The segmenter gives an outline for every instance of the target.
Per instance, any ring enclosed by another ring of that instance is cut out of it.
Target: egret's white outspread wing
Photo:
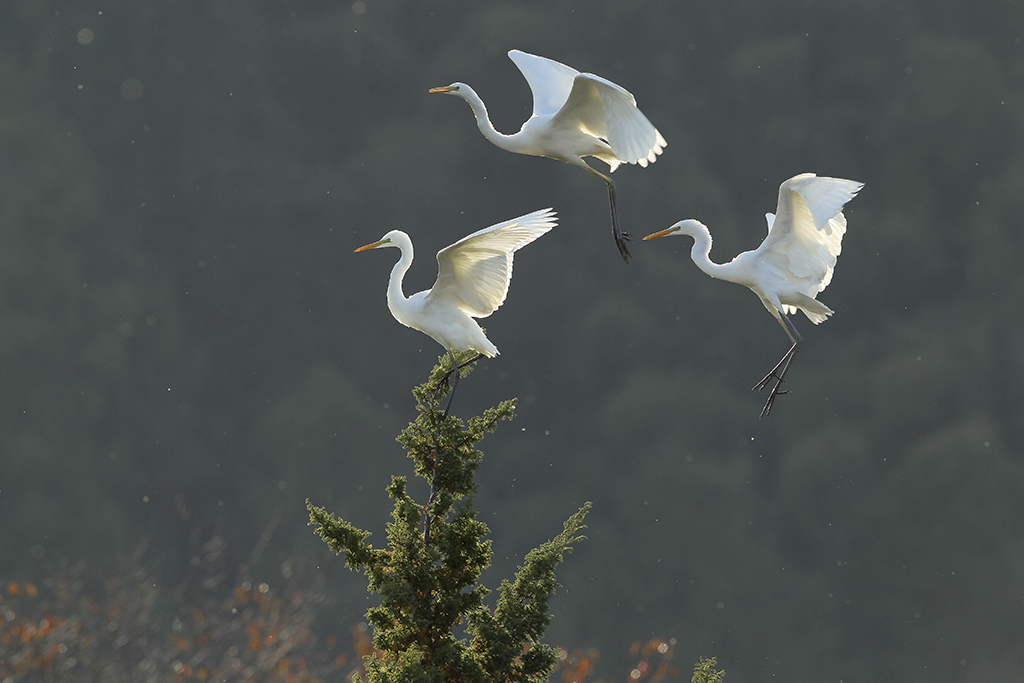
[[[638,108],[634,96],[622,87],[608,80],[590,73],[581,73],[559,62],[513,49],[508,54],[526,78],[533,92],[534,103],[533,116],[552,116],[552,126],[563,125],[577,127],[588,134],[606,141],[620,162],[646,164],[653,162],[667,144],[663,137]]]
[[[556,61],[516,50],[511,50],[508,55],[525,77],[533,93],[533,116],[549,116],[558,112],[568,98],[573,86],[573,80],[578,71]]]
[[[512,272],[514,252],[547,232],[556,225],[555,212],[550,209],[545,209],[480,230],[439,251],[437,255],[439,271],[437,280],[429,294],[430,299],[443,300],[477,318],[487,317],[503,303],[508,291]]]
[[[624,163],[638,163],[645,168],[648,163],[653,162],[667,144],[655,127],[637,107],[633,95],[619,85],[593,74],[581,73],[574,78],[572,89],[565,104],[551,120],[552,126],[577,126],[584,132],[607,141],[618,161]],[[613,172],[618,164],[610,164]]]
[[[846,220],[841,208],[863,187],[862,183],[838,178],[820,177],[810,173],[794,176],[780,186],[777,214],[774,220],[769,219],[770,227],[769,235],[756,253],[763,258],[785,264],[793,275],[803,280],[808,289],[805,293],[812,298],[829,284],[836,261],[841,249],[841,241],[846,229]]]
[[[580,75],[592,80],[603,101],[607,128],[606,139],[616,155],[622,161],[628,163],[638,163],[642,168],[655,161],[658,154],[662,152],[667,143],[660,133],[641,111],[637,108],[635,97],[623,88],[603,78],[590,74]]]
[[[562,106],[552,118],[550,124],[553,128],[562,127],[575,128],[597,138],[608,139],[608,127],[604,101],[595,81],[596,77],[589,74],[578,74],[572,84],[571,91]]]

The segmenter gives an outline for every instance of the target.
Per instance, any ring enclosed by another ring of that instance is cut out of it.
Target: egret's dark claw
[[[624,233],[621,235],[615,235],[615,242],[620,254],[628,264],[631,255],[626,244],[629,238],[628,233]]]

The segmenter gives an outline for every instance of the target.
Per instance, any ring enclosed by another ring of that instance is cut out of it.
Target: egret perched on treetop
[[[630,255],[625,242],[630,236],[619,229],[615,200],[615,183],[610,177],[589,166],[581,157],[594,156],[608,164],[610,174],[622,163],[638,164],[643,167],[654,161],[668,143],[638,108],[634,96],[618,85],[596,75],[579,72],[561,63],[512,49],[508,54],[527,80],[533,94],[533,113],[518,133],[507,135],[497,132],[489,120],[485,104],[471,87],[459,82],[431,89],[430,93],[444,93],[461,97],[471,106],[482,134],[497,147],[516,153],[554,158],[582,168],[602,178],[608,186],[614,239],[622,257],[627,261]]]
[[[478,355],[461,365],[468,365],[483,356],[493,357],[500,353],[473,318],[483,318],[492,314],[505,300],[511,280],[514,252],[543,235],[556,225],[555,212],[547,208],[478,231],[437,252],[438,276],[432,288],[405,298],[402,288],[402,281],[413,260],[413,246],[408,234],[399,230],[391,230],[378,241],[358,248],[355,252],[384,247],[398,247],[402,254],[392,271],[387,291],[388,306],[395,319],[402,324],[425,333],[444,347],[451,357],[455,377],[445,414],[446,416],[460,375],[454,351],[476,351]]]
[[[690,257],[702,271],[714,278],[745,285],[758,295],[765,307],[781,324],[792,344],[783,358],[753,389],[761,390],[776,380],[760,416],[768,415],[780,390],[787,371],[803,339],[787,315],[800,309],[816,325],[834,312],[814,297],[830,283],[847,223],[841,209],[864,185],[859,182],[804,173],[791,178],[780,185],[777,214],[766,213],[769,234],[759,248],[739,254],[730,263],[716,264],[709,259],[712,239],[707,227],[694,219],[681,221],[666,229],[647,236],[643,240],[672,235],[687,235],[695,239]]]

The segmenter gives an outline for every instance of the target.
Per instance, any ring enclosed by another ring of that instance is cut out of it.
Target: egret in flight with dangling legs
[[[561,63],[512,49],[508,54],[527,80],[533,95],[533,113],[518,133],[507,135],[497,132],[489,120],[485,104],[471,87],[459,82],[443,87],[433,88],[429,92],[450,94],[464,99],[472,109],[480,130],[487,139],[500,148],[516,153],[549,157],[583,168],[604,180],[608,189],[614,239],[621,255],[628,262],[630,254],[625,242],[630,236],[619,229],[615,199],[615,183],[611,178],[588,165],[581,157],[594,156],[608,164],[610,174],[622,163],[639,164],[642,168],[653,162],[668,143],[638,108],[634,96],[618,85],[596,75],[579,72]]]
[[[779,390],[803,338],[788,317],[799,309],[816,325],[834,312],[814,298],[830,283],[847,223],[842,209],[864,185],[859,182],[805,173],[786,180],[780,187],[776,214],[766,214],[769,234],[759,248],[739,254],[730,263],[718,264],[709,259],[712,239],[707,227],[694,219],[681,221],[666,229],[647,236],[643,240],[672,235],[687,235],[695,239],[690,256],[695,264],[709,276],[747,286],[759,297],[765,307],[781,324],[792,344],[781,360],[753,389],[760,390],[775,382],[760,416],[769,415],[776,396],[788,392]]]
[[[403,325],[421,331],[442,345],[451,357],[454,376],[451,392],[444,416],[448,414],[460,374],[459,368],[477,360],[482,356],[495,357],[499,352],[474,319],[490,316],[505,300],[511,280],[514,252],[540,237],[556,225],[555,211],[544,209],[480,230],[437,252],[438,276],[432,288],[406,297],[402,289],[402,282],[413,261],[413,246],[408,234],[399,230],[391,230],[378,241],[359,248],[354,252],[386,247],[395,247],[401,250],[401,257],[392,270],[387,291],[388,306],[395,319]],[[456,362],[454,351],[477,351],[477,356],[459,366]]]

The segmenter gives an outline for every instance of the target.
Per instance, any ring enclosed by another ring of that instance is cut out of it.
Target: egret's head
[[[396,247],[400,246],[395,242],[398,231],[392,231],[388,233],[378,241],[365,245],[354,250],[354,252],[359,252],[372,249],[386,247]]]
[[[680,221],[666,229],[645,236],[643,240],[674,235],[688,235],[692,236],[704,226],[700,222],[693,219]]]
[[[428,92],[433,93],[460,95],[462,89],[466,87],[463,83],[457,82],[447,86],[431,88]]]

